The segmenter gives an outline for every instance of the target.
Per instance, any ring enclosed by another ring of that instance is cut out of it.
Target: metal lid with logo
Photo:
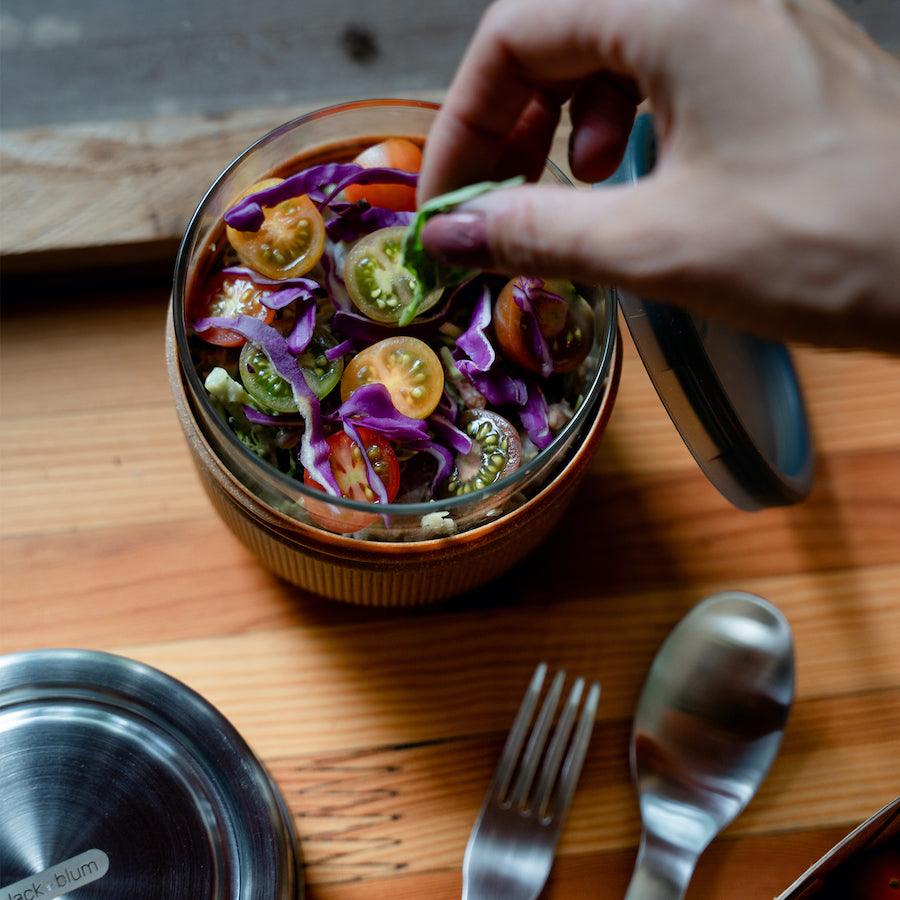
[[[808,495],[813,482],[814,456],[803,398],[788,350],[781,345],[700,317],[678,308],[621,291],[617,292],[626,323],[659,396],[692,455],[713,485],[738,508],[750,510],[799,502]],[[607,183],[620,184],[634,182],[651,172],[656,162],[656,140],[650,115],[637,117],[621,167]]]
[[[297,848],[291,820],[279,792],[260,763],[231,724],[198,694],[164,673],[127,658],[80,650],[45,650],[0,657],[0,897],[40,898],[70,897],[74,900],[135,900],[164,897],[168,900],[298,900],[303,896]]]

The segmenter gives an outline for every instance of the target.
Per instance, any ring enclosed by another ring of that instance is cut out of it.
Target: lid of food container
[[[127,658],[79,650],[45,650],[0,657],[0,898],[76,897],[80,900],[138,900],[142,898],[240,900],[294,900],[303,894],[294,837],[289,816],[274,784],[234,727],[197,693],[159,671]]]
[[[787,348],[677,308],[618,290],[619,301],[626,322],[654,386],[687,447],[713,485],[738,509],[753,510],[799,502],[807,496],[813,483],[814,456],[801,389]],[[652,171],[656,160],[656,143],[651,115],[637,117],[621,167],[605,184],[633,182]]]

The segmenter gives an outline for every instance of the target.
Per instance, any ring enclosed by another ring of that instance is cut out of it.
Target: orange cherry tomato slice
[[[219,273],[208,282],[201,296],[195,311],[195,318],[222,317],[232,317],[238,315],[250,316],[271,324],[275,317],[275,311],[264,306],[261,301],[263,297],[274,292],[256,285],[244,276]],[[212,328],[197,335],[205,342],[222,347],[241,347],[245,342],[245,338],[235,331],[219,328]]]
[[[368,472],[359,447],[344,431],[331,435],[327,440],[330,449],[329,462],[343,497],[364,502],[377,503],[377,497],[369,482]],[[383,483],[390,503],[396,497],[400,486],[400,473],[398,460],[389,442],[382,435],[360,426],[357,430],[364,444],[372,467]],[[377,521],[378,515],[355,510],[342,509],[330,504],[306,498],[304,502],[308,512],[315,522],[325,529],[342,534],[358,531]],[[311,478],[308,472],[304,472],[304,484],[316,490],[322,490],[321,486]]]
[[[272,279],[283,279],[302,276],[318,263],[324,250],[326,233],[322,215],[308,197],[304,195],[286,200],[273,207],[263,207],[264,220],[258,231],[240,231],[226,225],[226,236],[242,262],[249,267]],[[253,185],[236,198],[233,202],[278,183],[283,179],[266,179]]]
[[[354,162],[366,168],[383,167],[398,169],[410,172],[419,172],[422,164],[422,150],[412,141],[400,138],[390,138],[363,151],[355,158]],[[352,202],[364,200],[373,205],[397,211],[413,211],[416,207],[416,191],[414,187],[402,185],[376,185],[351,185],[344,190],[345,197]]]
[[[437,356],[427,344],[413,337],[399,336],[385,339],[370,346],[355,356],[346,367],[341,382],[341,399],[345,401],[359,388],[368,383],[381,383],[387,388],[394,406],[401,413],[412,418],[425,419],[434,411],[440,401],[444,384],[443,368]]]
[[[553,362],[553,371],[559,373],[571,371],[583,362],[593,344],[594,326],[594,315],[590,306],[569,282],[549,279],[545,284],[548,291],[558,294],[567,300],[567,304],[534,301],[535,312],[541,332],[548,344]],[[496,337],[501,350],[509,360],[530,371],[540,372],[541,367],[532,347],[524,314],[514,300],[513,289],[516,279],[512,279],[502,290],[496,301],[493,318]]]

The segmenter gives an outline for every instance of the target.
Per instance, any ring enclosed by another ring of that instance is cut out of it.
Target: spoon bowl
[[[660,900],[683,897],[698,858],[714,837],[744,809],[759,788],[778,751],[794,695],[794,653],[790,627],[783,615],[767,601],[748,593],[729,591],[707,598],[683,618],[660,648],[648,674],[635,716],[631,748],[631,767],[639,798],[644,829],[634,874],[625,900]]]

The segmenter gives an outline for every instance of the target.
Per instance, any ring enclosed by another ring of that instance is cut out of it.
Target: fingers
[[[667,282],[669,287],[682,278],[696,241],[686,232],[685,219],[689,207],[687,187],[650,177],[634,186],[615,187],[597,191],[530,185],[487,195],[462,207],[458,212],[433,218],[424,228],[423,241],[427,253],[443,261],[518,275],[562,277],[587,283],[614,283],[634,290],[651,292]]]
[[[553,139],[561,114],[561,105],[572,90],[566,90],[564,96],[543,92],[536,94],[526,107],[520,118],[506,139],[495,168],[489,177],[494,181],[521,174],[529,181],[538,181],[549,155]]]
[[[602,73],[584,79],[575,91],[570,108],[572,127],[569,146],[570,165],[575,176],[582,181],[595,182],[609,177],[617,168],[624,154],[640,97],[634,81],[607,73]]]
[[[506,148],[507,140],[533,99],[549,86],[568,81],[576,82],[603,69],[633,77],[638,75],[623,48],[627,44],[619,34],[617,22],[634,19],[638,3],[627,0],[562,0],[550,4],[543,0],[501,0],[488,9],[466,53],[430,133],[419,188],[419,202],[458,186],[489,178],[497,169]]]

